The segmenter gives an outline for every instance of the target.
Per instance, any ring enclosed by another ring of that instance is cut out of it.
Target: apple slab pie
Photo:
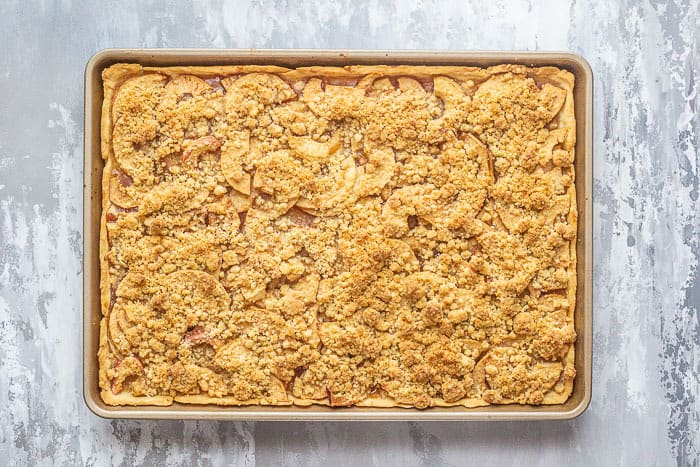
[[[574,325],[577,215],[574,182],[575,123],[572,73],[558,68],[503,65],[488,68],[429,66],[369,66],[284,68],[269,66],[153,67],[119,63],[103,71],[102,155],[105,160],[100,242],[102,319],[100,324],[99,381],[103,402],[113,405],[168,405],[175,403],[231,405],[309,405],[393,407],[476,406],[513,403],[538,405],[563,403],[571,394],[574,377]]]

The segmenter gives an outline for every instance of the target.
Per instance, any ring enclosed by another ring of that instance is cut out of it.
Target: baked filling
[[[465,67],[375,66],[286,68],[255,66],[149,68],[120,63],[103,71],[105,92],[102,127],[102,155],[105,160],[100,254],[102,310],[99,383],[105,404],[166,405],[174,403],[425,407],[563,403],[573,387],[576,209],[573,168],[575,136],[573,75],[557,68],[502,65],[486,69]]]

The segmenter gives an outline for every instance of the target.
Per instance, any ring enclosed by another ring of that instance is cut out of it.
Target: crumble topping
[[[386,66],[358,74],[348,67],[345,79],[333,78],[323,68],[220,73],[215,77],[143,68],[117,83],[109,111],[109,149],[106,154],[102,260],[104,328],[100,348],[100,384],[105,402],[139,404],[139,397],[238,404],[398,405],[424,408],[436,405],[534,404],[562,402],[569,396],[575,372],[573,367],[576,215],[574,180],[573,76],[559,69],[503,66],[486,70],[409,67],[415,74],[392,72]]]

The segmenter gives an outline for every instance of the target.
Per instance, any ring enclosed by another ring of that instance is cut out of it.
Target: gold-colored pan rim
[[[593,262],[592,236],[593,118],[593,74],[587,61],[579,55],[567,52],[456,51],[327,50],[268,49],[106,49],[92,56],[85,68],[85,96],[83,244],[83,395],[88,408],[102,418],[158,419],[265,420],[413,420],[462,421],[495,420],[562,420],[575,418],[585,411],[591,401],[593,312],[592,308]],[[577,263],[577,287],[574,323],[578,337],[575,347],[576,376],[572,395],[564,404],[542,406],[512,405],[495,405],[474,408],[454,407],[437,407],[426,409],[352,407],[348,408],[332,408],[325,406],[258,406],[224,407],[175,403],[166,407],[144,406],[130,407],[106,405],[99,396],[97,354],[101,313],[99,290],[99,237],[103,162],[100,149],[100,122],[102,103],[102,70],[112,64],[125,62],[151,66],[246,64],[279,65],[289,67],[317,65],[455,65],[484,67],[508,63],[536,66],[554,66],[571,71],[575,77],[574,93],[577,141],[575,150],[576,192],[578,210]]]

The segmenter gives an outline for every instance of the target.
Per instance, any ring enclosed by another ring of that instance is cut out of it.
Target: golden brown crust
[[[100,248],[102,310],[99,383],[104,402],[113,405],[213,404],[218,405],[312,405],[383,407],[480,406],[491,404],[560,404],[571,395],[575,373],[573,315],[576,285],[576,204],[573,166],[575,138],[573,74],[559,68],[500,65],[492,67],[370,66],[284,68],[271,66],[151,67],[120,63],[103,71],[102,155],[105,160]]]

